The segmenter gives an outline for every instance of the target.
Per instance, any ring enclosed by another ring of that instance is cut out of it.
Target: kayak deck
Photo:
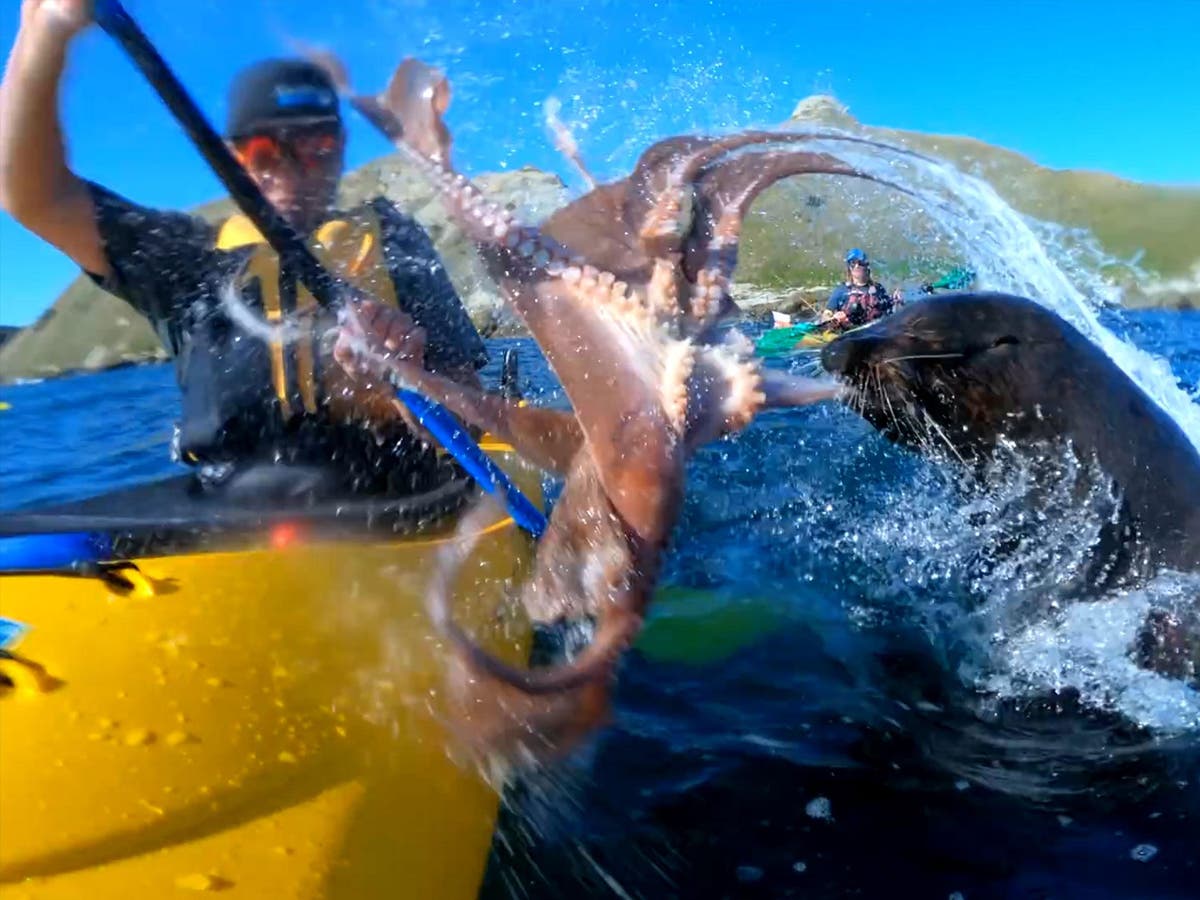
[[[483,876],[499,795],[469,763],[455,756],[438,699],[445,658],[427,624],[423,601],[428,576],[453,523],[438,515],[438,525],[401,536],[360,538],[300,533],[293,541],[245,540],[242,547],[141,556],[129,560],[128,588],[100,578],[31,574],[0,575],[0,614],[30,627],[0,663],[0,896],[122,898],[217,890],[233,896],[293,898],[474,897]],[[506,585],[522,577],[532,553],[532,540],[499,510],[460,576],[456,616],[501,657],[517,663],[527,655],[528,625],[506,602]],[[540,497],[538,479],[524,471],[510,473],[529,497]],[[130,506],[115,516],[129,526],[135,511]]]

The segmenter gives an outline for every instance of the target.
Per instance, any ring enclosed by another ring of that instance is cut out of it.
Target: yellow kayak
[[[119,565],[70,574],[0,574],[0,616],[28,626],[0,659],[0,897],[35,900],[175,897],[208,892],[246,898],[468,898],[479,890],[498,809],[498,794],[467,761],[457,758],[439,711],[438,691],[444,659],[426,621],[422,595],[439,547],[453,535],[453,514],[396,535],[337,533],[303,514],[209,545],[133,556]],[[463,570],[458,615],[500,655],[517,662],[527,655],[528,627],[504,602],[506,582],[521,576],[532,555],[532,540],[499,511]],[[530,500],[541,503],[539,480],[501,446],[484,446]]]

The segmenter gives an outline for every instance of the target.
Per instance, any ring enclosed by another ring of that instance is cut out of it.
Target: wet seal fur
[[[1137,386],[1106,354],[1066,321],[1031,299],[999,293],[960,293],[923,300],[873,324],[835,339],[822,350],[821,365],[854,388],[850,404],[871,424],[895,443],[919,449],[940,445],[969,465],[988,458],[1002,441],[1019,447],[1067,441],[1079,459],[1093,460],[1120,493],[1120,514],[1105,529],[1087,588],[1091,591],[1143,582],[1161,570],[1200,572],[1200,454],[1176,422]],[[1134,650],[1141,664],[1166,674],[1196,680],[1200,673],[1200,615],[1152,614]]]

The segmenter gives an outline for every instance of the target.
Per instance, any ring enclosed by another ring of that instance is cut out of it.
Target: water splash
[[[1171,573],[1160,577],[1142,590],[1116,593],[1105,599],[1071,605],[1046,620],[1035,622],[1000,642],[996,656],[1002,667],[988,679],[987,688],[1005,696],[1038,692],[1074,690],[1083,702],[1103,709],[1115,709],[1129,719],[1166,736],[1200,729],[1200,692],[1181,682],[1138,667],[1128,654],[1150,611],[1193,601],[1200,589],[1200,576]]]
[[[846,582],[865,588],[850,613],[865,628],[889,628],[903,620],[919,622],[938,652],[966,684],[1002,699],[1032,699],[1069,687],[1087,707],[1114,713],[1161,734],[1200,729],[1200,697],[1185,684],[1136,667],[1130,650],[1148,611],[1172,604],[1180,587],[1162,578],[1136,593],[1113,594],[1083,603],[1071,595],[1080,586],[1106,529],[1117,520],[1121,500],[1110,481],[1091,461],[1076,459],[1070,449],[1003,446],[982,478],[962,477],[957,466],[921,463],[907,470],[891,470],[867,492],[853,492],[843,482],[829,538],[818,537],[824,553],[858,561]],[[827,151],[870,174],[900,185],[913,196],[898,195],[888,220],[941,252],[968,263],[977,272],[979,287],[1029,296],[1059,314],[1101,348],[1141,389],[1177,421],[1200,450],[1200,407],[1178,383],[1166,360],[1146,352],[1104,327],[1099,313],[1119,300],[1118,288],[1100,274],[1114,267],[1136,272],[1137,260],[1117,260],[1105,254],[1091,233],[1024,216],[1007,204],[985,180],[945,162],[884,141],[885,146],[856,145],[840,139],[863,134],[826,128],[812,149]],[[857,523],[848,533],[835,524],[847,520]]]
[[[915,457],[907,468],[883,467],[860,492],[838,496],[834,519],[857,523],[850,532],[818,527],[815,541],[811,532],[817,519],[809,509],[796,525],[809,549],[823,558],[840,557],[849,572],[847,580],[861,587],[847,611],[860,629],[893,635],[897,628],[916,627],[963,688],[1001,700],[1034,700],[1072,689],[1085,707],[1114,714],[1163,736],[1200,729],[1200,695],[1185,683],[1139,668],[1133,657],[1138,635],[1151,610],[1179,611],[1200,594],[1200,575],[1160,577],[1138,590],[1119,590],[1081,600],[1078,590],[1095,570],[1105,528],[1119,519],[1122,498],[1094,461],[1078,458],[1070,445],[1034,448],[1001,445],[979,478],[943,461]]]
[[[978,274],[978,287],[1015,293],[1035,299],[1067,320],[1101,348],[1149,396],[1181,425],[1196,447],[1200,450],[1200,406],[1179,385],[1167,362],[1114,335],[1099,319],[1100,308],[1118,301],[1119,289],[1098,274],[1107,265],[1136,271],[1136,261],[1118,260],[1104,253],[1090,233],[1025,216],[1006,203],[986,180],[963,171],[947,161],[916,153],[900,145],[881,141],[887,148],[848,144],[836,138],[860,136],[850,131],[824,129],[829,138],[814,145],[872,174],[896,182],[912,192],[915,199],[897,197],[897,208],[918,211],[932,219],[941,233],[938,239],[949,241],[958,257],[969,262]]]

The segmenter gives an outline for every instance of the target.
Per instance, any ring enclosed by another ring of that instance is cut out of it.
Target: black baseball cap
[[[229,92],[226,137],[232,140],[286,126],[324,124],[340,128],[341,120],[337,90],[326,72],[319,66],[305,60],[291,59],[270,59],[255,64],[241,71],[235,78]]]

